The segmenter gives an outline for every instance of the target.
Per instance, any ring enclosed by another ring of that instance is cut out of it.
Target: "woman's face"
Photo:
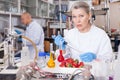
[[[89,24],[90,26],[90,21],[89,23],[91,16],[90,12],[89,14],[82,8],[78,8],[80,9],[73,9],[72,12],[72,20],[75,26],[76,27],[77,27],[79,31],[84,32],[90,27]]]

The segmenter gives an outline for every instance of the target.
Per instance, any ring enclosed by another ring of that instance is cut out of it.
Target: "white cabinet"
[[[39,10],[38,15],[41,17],[48,17],[48,3],[44,1],[40,0],[38,2],[38,6]]]
[[[26,11],[32,14],[33,16],[45,18],[53,18],[54,8],[55,10],[54,4],[50,4],[52,3],[45,1],[47,0],[27,0],[26,4],[27,2]],[[23,1],[24,1],[25,0],[23,0]]]
[[[18,4],[17,0],[0,0],[0,11],[10,12],[17,13],[18,11]]]
[[[47,2],[43,0],[38,0],[38,9],[39,7],[38,11],[38,15],[41,17],[49,18],[53,18],[54,17],[54,13],[55,5],[50,3],[51,2]]]
[[[54,4],[50,4],[49,2],[48,7],[48,12],[49,10],[48,14],[49,12],[48,16],[50,17],[54,17],[55,15],[55,11],[54,13],[55,7],[55,5]]]
[[[38,2],[37,4],[37,0],[27,0],[27,4],[28,6],[26,8],[27,12],[28,12],[33,16],[38,16],[37,13],[38,12],[37,8],[38,10],[37,6]]]
[[[49,18],[53,18],[54,14],[54,10],[55,8],[53,3],[52,5],[53,1],[51,0],[47,0],[49,1],[43,0],[0,0],[0,12],[5,12],[3,13],[10,12],[11,12],[15,14],[20,14],[24,12],[29,12],[32,16],[36,17]]]

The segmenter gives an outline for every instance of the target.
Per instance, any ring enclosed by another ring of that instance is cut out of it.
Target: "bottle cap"
[[[39,56],[46,56],[46,53],[44,52],[39,52]]]
[[[50,56],[50,53],[46,53],[46,56]]]

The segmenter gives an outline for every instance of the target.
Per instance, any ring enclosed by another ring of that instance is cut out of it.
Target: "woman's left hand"
[[[96,54],[91,52],[86,52],[88,53],[84,53],[80,55],[80,57],[81,61],[86,62],[91,62],[96,59]]]

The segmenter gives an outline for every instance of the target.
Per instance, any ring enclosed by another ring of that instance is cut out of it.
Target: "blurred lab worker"
[[[68,54],[69,53],[71,53],[71,57],[75,59],[79,59],[79,60],[89,64],[92,65],[92,72],[95,77],[96,75],[96,79],[94,80],[107,80],[106,77],[108,76],[107,71],[108,67],[106,62],[107,62],[111,61],[112,57],[112,49],[110,40],[108,36],[105,31],[97,27],[93,24],[92,24],[90,20],[91,20],[91,13],[90,8],[88,4],[84,2],[77,2],[73,4],[70,11],[72,16],[72,20],[74,27],[74,28],[68,31],[64,38],[63,38],[59,35],[54,38],[56,45],[60,46],[58,45],[61,43],[63,47],[63,50],[66,46],[66,52],[68,48],[69,50]],[[65,46],[64,42],[67,42],[67,45]],[[103,65],[102,63],[103,61]]]
[[[36,44],[38,51],[44,51],[44,33],[42,27],[43,26],[39,26],[41,25],[36,22],[37,21],[32,20],[31,15],[28,13],[26,12],[21,15],[21,19],[22,25],[23,23],[26,27],[26,30],[24,34],[24,36],[25,36],[29,38]],[[30,59],[34,59],[35,55],[35,50],[32,45],[31,43],[24,39],[23,40],[23,44],[27,45],[29,49],[30,53]]]

